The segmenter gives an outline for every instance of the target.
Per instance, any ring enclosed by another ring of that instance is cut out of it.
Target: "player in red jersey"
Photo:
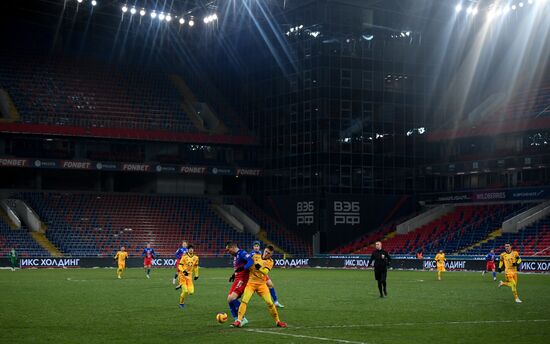
[[[496,269],[495,262],[496,256],[493,249],[491,249],[489,254],[485,257],[486,263],[486,270],[481,274],[484,275],[488,271],[492,271],[493,275],[493,280],[496,281]]]
[[[231,313],[236,321],[238,317],[238,310],[240,306],[240,303],[239,299],[243,293],[249,278],[249,269],[252,264],[252,260],[249,259],[250,255],[245,250],[239,249],[236,243],[228,242],[226,245],[226,251],[234,257],[233,266],[235,271],[229,279],[229,282],[233,282],[229,291],[227,299]],[[243,318],[240,325],[243,326],[249,321]]]
[[[148,243],[146,247],[143,251],[142,255],[144,258],[144,269],[146,269],[146,276],[149,280],[150,276],[150,272],[152,267],[153,258],[155,258],[155,252],[150,243]]]

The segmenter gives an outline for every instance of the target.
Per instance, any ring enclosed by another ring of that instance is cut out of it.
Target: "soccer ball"
[[[226,313],[220,312],[221,313],[217,313],[216,318],[217,322],[220,323],[225,323],[227,321],[228,317]]]

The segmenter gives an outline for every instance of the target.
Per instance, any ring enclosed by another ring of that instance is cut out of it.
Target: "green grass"
[[[289,329],[275,329],[262,299],[253,296],[247,315],[250,323],[246,329],[230,329],[228,323],[221,325],[215,322],[215,314],[221,311],[229,313],[226,302],[230,269],[202,269],[200,278],[196,283],[196,294],[190,297],[184,310],[177,309],[178,295],[171,283],[173,269],[156,269],[151,280],[146,280],[142,269],[128,269],[123,280],[117,280],[113,269],[36,270],[0,271],[0,335],[4,343],[134,343],[146,341],[158,343],[182,342],[189,343],[343,343],[363,342],[371,344],[392,343],[487,343],[498,341],[517,343],[547,343],[550,336],[550,275],[519,275],[519,292],[524,304],[515,304],[509,288],[498,289],[490,276],[483,278],[479,273],[447,272],[442,282],[435,281],[435,272],[390,271],[388,278],[389,298],[379,299],[372,271],[303,269],[277,269],[271,273],[281,300],[286,307],[280,311],[281,319],[289,323]]]

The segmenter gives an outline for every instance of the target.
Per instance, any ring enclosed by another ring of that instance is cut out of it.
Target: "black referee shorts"
[[[387,269],[379,270],[375,269],[374,271],[375,279],[378,281],[386,281],[387,273]]]

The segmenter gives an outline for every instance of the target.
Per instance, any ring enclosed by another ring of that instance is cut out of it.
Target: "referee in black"
[[[374,261],[374,274],[378,284],[378,288],[380,293],[380,297],[382,298],[387,295],[386,280],[387,274],[387,270],[390,264],[391,260],[390,256],[386,251],[382,249],[382,244],[379,240],[375,244],[376,250],[372,254],[367,265],[371,267],[371,263]]]

